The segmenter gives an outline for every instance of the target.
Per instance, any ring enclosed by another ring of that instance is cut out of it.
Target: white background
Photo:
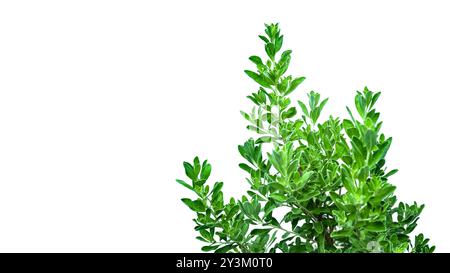
[[[444,1],[228,1],[3,1],[0,5],[0,252],[198,252],[201,246],[193,230],[192,214],[178,199],[191,195],[175,182],[175,178],[184,178],[182,162],[198,155],[214,164],[212,179],[225,181],[226,198],[244,193],[247,187],[244,173],[236,166],[241,161],[237,149],[250,135],[238,110],[247,110],[250,104],[244,97],[256,89],[256,85],[242,71],[253,67],[247,56],[263,53],[262,43],[257,36],[263,32],[263,22],[279,22],[285,37],[285,46],[294,52],[289,73],[308,78],[293,95],[295,99],[306,97],[305,93],[313,89],[330,98],[325,114],[346,116],[345,105],[352,106],[354,93],[367,85],[371,90],[383,92],[378,105],[384,121],[383,131],[394,139],[388,158],[388,167],[401,169],[390,181],[398,186],[397,196],[401,200],[427,204],[417,229],[432,239],[439,252],[450,252],[449,189],[450,46],[450,6]]]

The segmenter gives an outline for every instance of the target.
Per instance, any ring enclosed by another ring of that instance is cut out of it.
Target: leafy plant
[[[206,183],[211,173],[211,166],[206,160],[202,162],[196,156],[192,163],[184,162],[184,167],[189,183],[180,180],[176,181],[195,193],[196,199],[182,198],[183,202],[196,213],[195,228],[199,233],[198,239],[204,242],[203,251],[228,252],[333,252],[341,253],[354,252],[433,252],[435,247],[430,245],[421,233],[412,241],[410,237],[425,205],[398,203],[394,192],[396,187],[388,182],[388,178],[398,171],[385,168],[385,157],[393,139],[381,133],[380,113],[376,111],[375,106],[381,92],[374,93],[367,88],[356,94],[354,101],[356,112],[347,107],[349,118],[340,120],[331,116],[322,123],[318,121],[328,99],[322,99],[319,93],[312,91],[307,94],[307,100],[293,103],[289,96],[306,78],[286,75],[291,58],[291,50],[285,50],[280,54],[283,43],[278,24],[266,25],[265,35],[259,36],[264,43],[267,60],[252,55],[249,60],[257,66],[255,71],[245,70],[246,74],[259,84],[259,89],[248,97],[255,105],[251,111],[241,113],[249,123],[248,129],[256,132],[258,137],[238,146],[238,151],[246,161],[238,166],[245,171],[250,188],[243,197],[225,202],[222,190],[223,182],[217,182],[211,186]],[[264,154],[263,148],[271,151]]]

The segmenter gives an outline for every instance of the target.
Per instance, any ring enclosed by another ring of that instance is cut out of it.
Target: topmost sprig
[[[280,57],[277,60],[277,53],[281,50],[283,43],[283,37],[277,24],[266,24],[265,35],[258,35],[265,44],[265,51],[268,58],[265,62],[258,56],[251,56],[249,59],[257,66],[257,72],[245,70],[245,73],[264,88],[268,88],[280,95],[286,96],[292,92],[304,81],[305,77],[299,77],[294,79],[290,76],[283,77],[289,67],[292,50],[286,50],[282,52]],[[264,89],[260,91],[265,91]]]

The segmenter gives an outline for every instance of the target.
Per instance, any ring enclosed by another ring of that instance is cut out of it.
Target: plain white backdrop
[[[247,131],[238,110],[247,110],[251,103],[244,98],[257,87],[242,71],[254,66],[247,60],[250,55],[263,53],[262,44],[257,35],[263,33],[264,22],[279,22],[285,37],[285,47],[294,50],[290,73],[308,78],[292,96],[305,99],[307,91],[314,90],[330,98],[325,114],[346,116],[345,105],[352,106],[354,93],[367,85],[372,91],[383,91],[378,105],[384,124],[383,131],[395,140],[387,157],[388,167],[401,169],[392,179],[400,200],[427,204],[417,229],[430,237],[438,252],[450,252],[449,179],[450,22],[448,1],[179,1],[0,1],[0,252],[199,252],[201,246],[193,229],[192,214],[178,199],[191,195],[174,181],[184,177],[182,162],[197,155],[213,164],[212,181],[224,181],[226,198],[240,195],[246,191],[245,173],[236,166],[242,161],[236,147],[253,134]]]

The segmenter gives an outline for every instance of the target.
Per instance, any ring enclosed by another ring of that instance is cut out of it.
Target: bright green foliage
[[[433,252],[434,248],[427,245],[428,241],[421,233],[412,240],[410,236],[417,224],[420,214],[424,207],[416,204],[408,205],[398,201],[394,194],[395,188],[387,179],[398,170],[386,170],[385,157],[393,139],[380,132],[382,123],[379,119],[380,115],[374,107],[380,96],[380,92],[375,93],[366,88],[356,94],[354,102],[356,111],[348,109],[349,119],[330,118],[319,123],[322,110],[328,101],[312,90],[307,96],[307,100],[293,103],[288,96],[304,81],[304,77],[285,76],[291,57],[291,50],[281,51],[283,40],[277,24],[266,25],[265,35],[260,37],[264,42],[268,60],[252,55],[249,60],[257,66],[255,71],[246,70],[245,73],[259,85],[259,90],[247,97],[256,105],[250,112],[241,112],[245,119],[249,122],[248,129],[256,132],[258,136],[255,140],[251,138],[237,148],[245,161],[238,166],[245,171],[250,188],[245,196],[225,202],[222,190],[223,182],[216,182],[212,187],[205,183],[211,172],[211,166],[206,160],[201,164],[198,158],[194,159],[193,164],[185,162],[184,167],[190,183],[179,180],[177,182],[194,192],[197,199],[181,199],[195,214],[195,230],[199,232],[198,239],[206,243],[202,250],[221,252]]]

